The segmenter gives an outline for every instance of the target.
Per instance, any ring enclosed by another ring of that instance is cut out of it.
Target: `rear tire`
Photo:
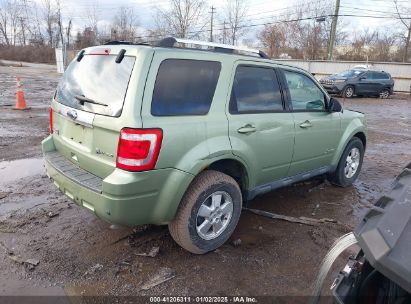
[[[355,93],[354,87],[349,85],[345,87],[342,93],[342,96],[346,98],[350,98],[354,97],[354,93]]]
[[[361,140],[357,137],[353,137],[349,142],[344,150],[339,162],[337,168],[334,172],[328,174],[327,179],[333,184],[342,187],[347,187],[351,185],[357,178],[359,174],[362,167],[364,152],[364,146]]]
[[[203,254],[216,249],[225,243],[229,238],[233,232],[239,220],[242,207],[242,195],[238,183],[231,177],[218,171],[210,170],[206,170],[196,176],[186,192],[181,202],[175,218],[168,226],[171,235],[176,242],[182,247],[188,251],[197,254]]]
[[[385,99],[389,98],[390,94],[390,91],[388,89],[384,89],[380,92],[379,96],[381,99]]]

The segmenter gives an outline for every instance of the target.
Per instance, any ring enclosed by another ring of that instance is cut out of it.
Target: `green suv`
[[[168,224],[170,232],[175,241],[190,252],[201,254],[218,248],[230,237],[238,222],[243,204],[258,195],[318,175],[326,174],[331,182],[340,186],[350,186],[360,173],[366,142],[366,122],[363,114],[342,109],[338,101],[330,97],[317,81],[306,71],[270,60],[263,52],[224,45],[171,38],[167,38],[154,45],[133,45],[122,41],[82,50],[68,67],[53,97],[50,112],[50,135],[42,143],[48,175],[55,185],[72,200],[110,223],[127,226],[143,224]]]

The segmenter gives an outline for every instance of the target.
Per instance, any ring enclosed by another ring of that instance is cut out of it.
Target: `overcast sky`
[[[62,0],[64,15],[73,17],[74,29],[77,30],[83,28],[86,22],[87,10],[97,4],[99,15],[100,25],[109,24],[120,6],[133,7],[138,17],[139,23],[143,30],[153,28],[154,25],[153,18],[155,7],[167,8],[169,0],[93,0]],[[259,24],[272,21],[273,16],[281,19],[283,14],[287,8],[293,8],[303,0],[247,0],[248,12],[247,23],[252,24]],[[395,8],[392,0],[341,0],[340,14],[349,14],[373,16],[395,16]],[[386,19],[343,17],[347,23],[346,32],[360,31],[368,27],[372,29],[390,30],[399,22],[394,20]],[[222,20],[223,9],[225,4],[225,0],[210,0],[205,2],[207,3],[207,13],[212,6],[216,7],[217,19],[217,27],[220,22],[218,19]],[[334,0],[306,0],[305,2],[314,5],[326,5]],[[263,27],[261,26],[251,27],[246,37],[251,38],[255,37],[255,33]],[[397,0],[402,5],[411,8],[411,0]],[[307,17],[311,14],[307,11]],[[39,2],[42,0],[35,0]]]

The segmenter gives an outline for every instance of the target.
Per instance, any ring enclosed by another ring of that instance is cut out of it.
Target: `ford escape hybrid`
[[[42,143],[48,174],[56,186],[72,200],[110,223],[129,226],[143,224],[168,224],[170,232],[176,242],[189,251],[199,254],[213,250],[220,246],[230,237],[238,222],[243,204],[258,195],[314,176],[326,174],[331,182],[342,187],[351,185],[360,172],[366,143],[366,122],[363,114],[342,109],[337,100],[329,97],[326,92],[310,74],[301,69],[276,63],[259,51],[216,44],[168,38],[155,45],[134,45],[118,42],[82,50],[68,67],[55,93],[50,110],[50,135]]]

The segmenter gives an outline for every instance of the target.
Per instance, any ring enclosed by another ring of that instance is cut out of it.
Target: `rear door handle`
[[[301,128],[307,128],[312,127],[312,125],[310,121],[308,120],[307,120],[301,124],[300,125]]]
[[[257,128],[249,124],[246,125],[238,129],[237,132],[241,134],[249,134],[257,131]]]

